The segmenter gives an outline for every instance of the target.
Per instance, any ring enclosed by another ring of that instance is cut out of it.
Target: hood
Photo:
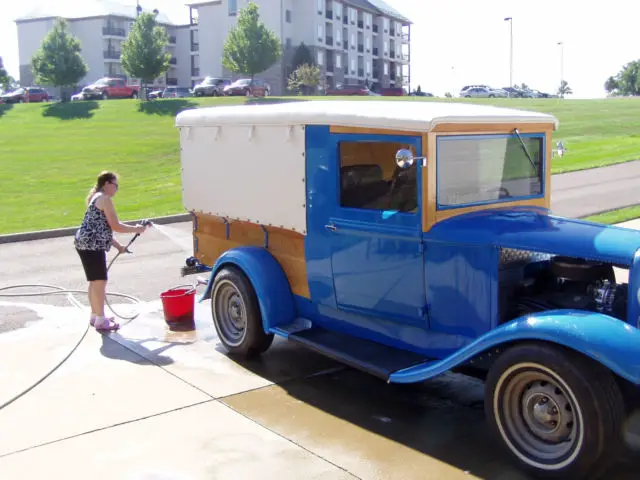
[[[575,256],[591,260],[605,261],[619,265],[631,266],[636,252],[640,247],[640,231],[619,227],[599,224],[577,219],[558,217],[544,209],[522,208],[494,209],[459,215],[437,223],[425,236],[425,240],[432,241],[462,243],[469,245],[485,245],[534,251],[565,256]]]

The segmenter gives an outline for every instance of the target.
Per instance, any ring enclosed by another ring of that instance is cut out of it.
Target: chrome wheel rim
[[[242,344],[246,335],[247,321],[247,315],[245,303],[239,291],[234,284],[224,279],[217,285],[213,297],[215,302],[213,312],[215,321],[221,335],[226,343],[231,346],[236,347]]]
[[[584,439],[584,431],[581,411],[575,395],[567,384],[553,372],[545,367],[535,364],[520,364],[512,367],[503,374],[496,387],[496,394],[494,398],[494,412],[500,432],[507,445],[523,462],[544,470],[557,470],[565,467],[574,461],[580,452]]]

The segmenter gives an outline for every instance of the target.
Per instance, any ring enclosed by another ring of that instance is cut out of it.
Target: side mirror
[[[397,151],[395,158],[396,164],[399,168],[403,169],[407,169],[414,165],[416,160],[420,161],[425,159],[425,157],[414,157],[412,151],[408,149],[401,149]]]

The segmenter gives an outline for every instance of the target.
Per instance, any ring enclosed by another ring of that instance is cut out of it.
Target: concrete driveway
[[[167,226],[173,241],[152,229],[133,245],[134,255],[122,257],[113,266],[108,290],[134,294],[142,301],[139,318],[124,324],[120,331],[104,337],[91,329],[70,358],[46,380],[0,412],[0,476],[1,480],[102,479],[160,480],[225,479],[421,479],[523,479],[493,442],[487,441],[482,404],[483,389],[481,383],[453,374],[419,385],[396,387],[279,340],[261,359],[249,362],[231,358],[220,348],[211,321],[209,301],[196,306],[196,330],[173,332],[165,326],[159,293],[186,282],[178,272],[189,252],[190,224]],[[50,371],[81,340],[89,318],[61,296],[44,297],[0,298],[0,405]],[[55,239],[0,245],[0,285],[43,283],[84,290],[86,284],[69,236]],[[622,462],[609,479],[636,479],[640,462]],[[134,312],[125,303],[112,301],[117,312]],[[640,431],[640,425],[631,425],[630,431]]]

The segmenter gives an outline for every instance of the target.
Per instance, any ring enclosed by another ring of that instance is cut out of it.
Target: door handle
[[[333,224],[328,224],[324,226],[327,230],[332,231],[332,232],[337,230],[337,227]]]

